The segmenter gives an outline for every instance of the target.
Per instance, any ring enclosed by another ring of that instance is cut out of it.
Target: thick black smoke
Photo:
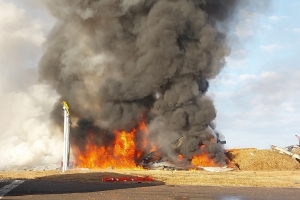
[[[210,155],[218,162],[224,162],[219,144],[211,141],[212,137],[207,125],[216,118],[216,111],[211,99],[204,95],[208,87],[208,80],[214,78],[222,69],[225,63],[225,58],[230,52],[226,38],[226,33],[219,30],[227,30],[228,23],[237,6],[237,0],[49,0],[47,4],[50,11],[58,20],[47,41],[47,50],[40,63],[40,78],[51,84],[61,97],[60,101],[65,100],[70,104],[75,131],[72,132],[77,143],[84,143],[89,128],[95,129],[102,141],[109,142],[110,134],[113,129],[129,130],[136,127],[142,115],[147,118],[150,134],[155,135],[160,146],[173,142],[174,138],[184,136],[179,148],[180,153],[189,158],[198,151],[199,144],[205,144]],[[59,101],[52,114],[53,118],[61,125],[61,106]]]

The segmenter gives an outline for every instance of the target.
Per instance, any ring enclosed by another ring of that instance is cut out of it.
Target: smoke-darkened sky
[[[215,79],[210,82],[210,88],[208,94],[214,99],[217,112],[217,129],[226,136],[227,147],[247,147],[268,148],[271,144],[285,146],[297,143],[294,134],[300,134],[299,115],[300,82],[299,84],[300,72],[299,61],[300,27],[298,22],[300,18],[299,2],[295,0],[287,2],[273,0],[268,8],[264,12],[253,10],[241,9],[238,15],[236,28],[232,32],[232,54],[226,58],[227,62],[226,67]],[[24,162],[30,162],[30,155],[36,153],[35,147],[39,148],[45,144],[52,144],[48,147],[53,149],[60,139],[47,131],[47,125],[43,125],[57,96],[45,86],[32,86],[37,78],[37,69],[38,63],[45,50],[43,46],[49,32],[55,21],[40,4],[33,0],[0,0],[0,15],[2,19],[0,23],[0,85],[1,107],[0,139],[5,145],[1,145],[1,152],[11,151],[11,155],[28,150],[28,156],[23,156]],[[57,155],[51,150],[44,149],[43,152],[48,155]],[[18,162],[20,156],[11,162]],[[52,104],[48,108],[47,103]]]

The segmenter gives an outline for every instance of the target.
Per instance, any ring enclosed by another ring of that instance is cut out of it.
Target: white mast
[[[63,155],[62,172],[64,172],[66,171],[69,164],[69,148],[70,150],[69,140],[70,124],[69,107],[67,103],[68,102],[63,101],[62,104],[63,104],[64,114],[64,140]]]

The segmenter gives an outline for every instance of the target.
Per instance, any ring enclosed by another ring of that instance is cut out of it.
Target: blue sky
[[[236,18],[237,25],[232,28],[230,38],[232,50],[230,55],[227,59],[227,64],[223,71],[214,79],[210,83],[209,95],[213,98],[218,112],[216,120],[218,130],[227,138],[227,148],[244,147],[269,148],[270,145],[285,146],[297,144],[295,134],[300,134],[300,47],[300,0],[272,0],[267,8],[261,10],[241,8]],[[61,156],[62,142],[61,134],[48,129],[48,118],[51,108],[57,97],[46,86],[34,85],[37,75],[36,69],[40,58],[44,51],[43,44],[46,40],[48,34],[55,21],[47,12],[38,0],[0,0],[0,18],[5,20],[0,20],[0,107],[1,111],[0,116],[2,120],[0,124],[0,155],[3,160],[8,159],[18,164],[34,162],[37,154],[44,159],[43,162],[48,163],[55,160],[59,160]],[[17,157],[19,151],[27,153]],[[10,149],[10,153],[4,153],[6,149]]]
[[[241,9],[238,15],[238,24],[233,30],[233,37],[237,37],[240,42],[238,44],[233,43],[231,55],[227,59],[227,65],[219,76],[211,82],[210,94],[215,101],[216,107],[218,111],[218,116],[216,120],[219,130],[226,136],[227,142],[229,148],[240,147],[248,147],[267,148],[271,145],[287,146],[298,143],[294,134],[300,134],[299,94],[300,84],[300,52],[299,48],[300,42],[300,1],[293,1],[273,0],[267,9],[263,12],[248,12]]]

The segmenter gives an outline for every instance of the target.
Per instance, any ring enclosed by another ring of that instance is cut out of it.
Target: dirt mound
[[[227,154],[230,159],[235,164],[242,170],[258,170],[256,171],[263,170],[299,170],[300,168],[300,163],[289,156],[287,155],[281,154],[277,151],[267,150],[260,150],[253,148],[249,148],[251,149],[240,149],[228,150]]]
[[[290,151],[293,153],[300,155],[300,147],[292,147],[294,148]]]

